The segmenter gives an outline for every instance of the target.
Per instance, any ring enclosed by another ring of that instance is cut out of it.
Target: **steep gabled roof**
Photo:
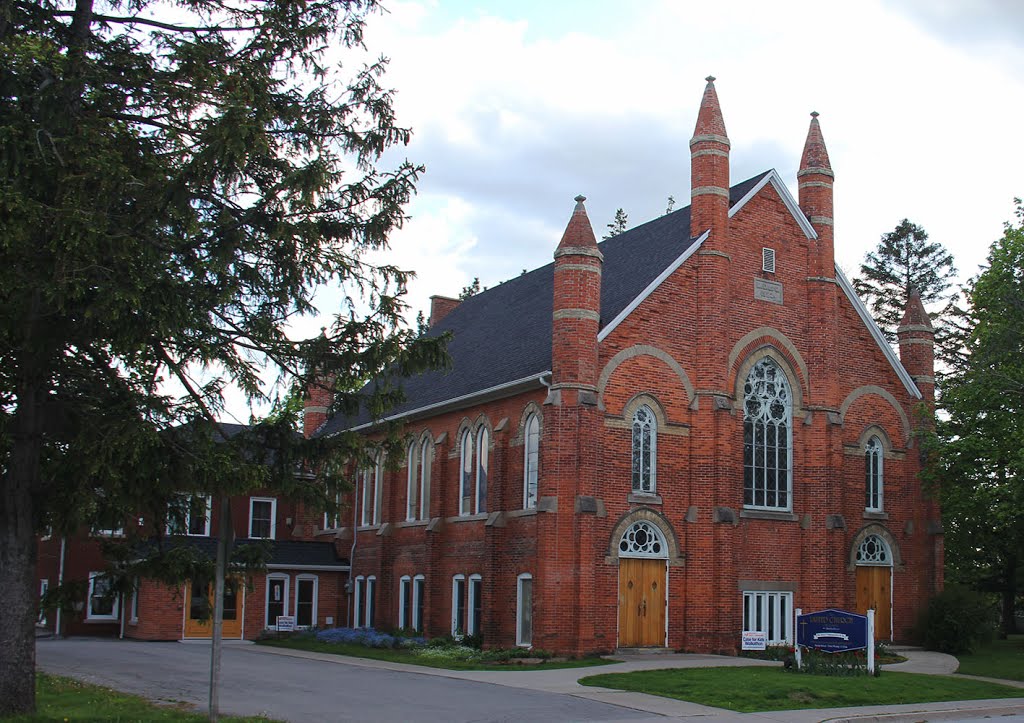
[[[407,401],[392,412],[397,417],[458,405],[459,400],[478,399],[490,392],[500,396],[518,388],[539,387],[541,376],[550,372],[554,265],[548,264],[467,298],[429,331],[430,336],[452,332],[448,350],[453,365],[448,371],[426,373],[404,380]],[[642,224],[597,245],[603,255],[601,310],[601,328],[612,322],[668,268],[698,241],[690,238],[690,206]],[[372,421],[364,415],[356,419],[336,417],[327,421],[317,434],[330,434]],[[771,172],[764,172],[730,189],[730,205],[737,203]]]

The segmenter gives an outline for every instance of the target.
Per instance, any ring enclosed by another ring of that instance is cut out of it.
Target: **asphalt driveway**
[[[228,714],[263,715],[286,721],[545,721],[634,721],[650,717],[650,713],[562,694],[452,678],[268,654],[251,645],[225,645],[222,666],[221,712]],[[209,645],[74,638],[65,640],[43,639],[37,640],[37,664],[42,670],[169,702],[185,701],[204,707],[208,697]]]

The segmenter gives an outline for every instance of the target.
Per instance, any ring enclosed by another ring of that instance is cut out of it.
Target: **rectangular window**
[[[407,466],[408,468],[407,491],[407,520],[416,520],[419,507],[418,490],[417,448],[415,444],[411,444],[408,450]]]
[[[266,614],[265,627],[276,629],[278,616],[288,616],[288,597],[289,577],[282,575],[267,576],[267,587]]]
[[[359,576],[354,580],[353,595],[353,627],[357,628],[362,626],[363,610],[365,590],[365,580],[363,576]]]
[[[86,615],[86,620],[117,620],[119,611],[118,599],[113,589],[112,580],[101,572],[89,572],[88,601]]]
[[[793,592],[751,592],[743,592],[743,632],[765,632],[769,645],[792,645],[791,617],[793,613],[792,602]]]
[[[210,513],[213,499],[209,496],[191,495],[184,499],[184,517],[182,528],[178,527],[177,521],[172,521],[172,534],[184,534],[190,536],[210,536]]]
[[[366,592],[365,615],[365,619],[364,623],[366,628],[374,628],[375,624],[376,592],[376,587],[377,579],[372,576],[366,579]]]
[[[373,507],[372,524],[377,525],[381,523],[382,517],[381,513],[383,489],[384,477],[384,456],[381,452],[377,458],[374,470],[374,489],[372,503]]]
[[[423,575],[418,575],[413,578],[413,602],[412,609],[413,613],[412,628],[417,631],[423,631],[425,590],[425,579]]]
[[[532,646],[532,576],[528,574],[523,574],[518,577],[517,590],[517,614],[516,645],[524,647]]]
[[[410,613],[410,606],[412,601],[411,592],[411,578],[407,576],[400,577],[399,592],[399,602],[398,629],[404,629],[408,627],[411,620]]]
[[[466,631],[466,581],[464,575],[457,575],[453,577],[452,600],[452,612],[451,633],[453,637],[462,638]]]
[[[318,579],[314,576],[296,576],[296,602],[295,606],[296,626],[304,628],[315,627],[317,620],[317,597]]]
[[[373,511],[373,472],[369,469],[365,469],[360,472],[359,478],[360,488],[360,526],[366,526],[371,525],[374,518]]]
[[[250,501],[250,514],[249,537],[255,539],[276,539],[276,498],[264,498],[252,497]]]
[[[37,619],[37,625],[44,627],[47,625],[47,620],[46,611],[43,605],[48,588],[48,579],[41,579],[40,582],[40,594],[39,592],[40,602],[39,611]]]
[[[469,617],[467,631],[468,635],[477,636],[481,635],[482,608],[482,579],[480,575],[471,575],[469,582],[469,602],[468,607]]]
[[[477,462],[476,485],[476,514],[487,513],[488,470],[489,456],[489,437],[488,430],[482,427],[479,431],[477,437]]]
[[[129,622],[134,623],[138,623],[138,606],[140,591],[140,580],[136,577],[133,581],[133,586],[130,604],[130,615]]]

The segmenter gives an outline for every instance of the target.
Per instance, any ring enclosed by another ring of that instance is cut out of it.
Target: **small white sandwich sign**
[[[276,625],[277,631],[293,631],[295,628],[295,624],[296,620],[294,616],[278,616]]]
[[[742,650],[766,650],[767,644],[767,637],[765,632],[742,632]]]

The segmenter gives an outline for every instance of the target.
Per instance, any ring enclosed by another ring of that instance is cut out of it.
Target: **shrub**
[[[992,608],[984,596],[960,586],[950,586],[931,599],[919,626],[924,645],[927,649],[953,654],[966,653],[991,640],[994,630],[995,619]]]

